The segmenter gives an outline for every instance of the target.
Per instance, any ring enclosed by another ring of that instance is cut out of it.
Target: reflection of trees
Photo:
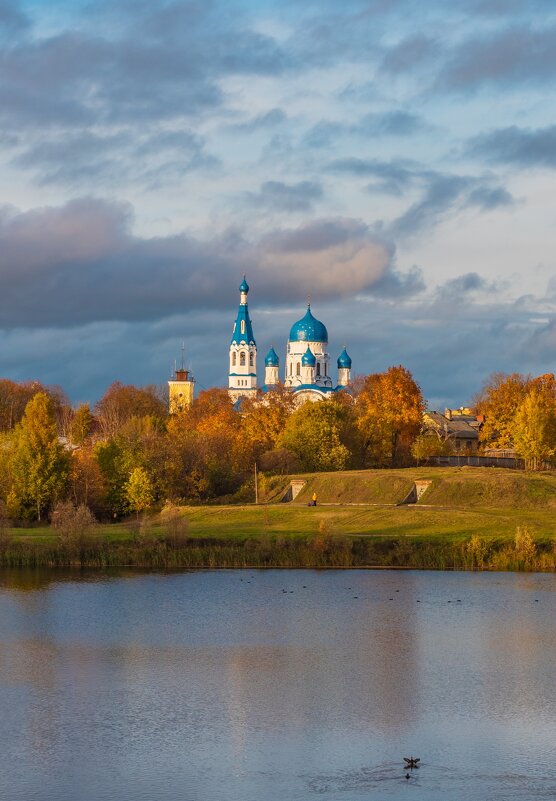
[[[382,575],[377,587],[376,577],[370,574],[345,577],[341,584],[358,581],[356,590],[339,589],[335,580],[335,598],[327,621],[322,610],[315,611],[314,601],[306,604],[306,597],[297,605],[275,609],[265,615],[266,640],[285,640],[288,645],[234,648],[229,654],[226,665],[227,688],[223,703],[228,712],[230,725],[238,744],[244,742],[244,732],[260,725],[321,728],[329,730],[346,726],[371,726],[383,732],[401,731],[414,721],[419,713],[420,686],[416,619],[412,610],[414,597],[408,605],[404,601],[413,584],[411,575]],[[307,644],[299,640],[300,632],[307,631]],[[402,594],[394,591],[399,587],[403,588]]]

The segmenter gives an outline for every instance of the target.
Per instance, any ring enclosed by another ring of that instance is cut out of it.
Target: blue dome
[[[265,365],[269,367],[279,367],[279,358],[272,346],[265,359]]]
[[[337,361],[337,367],[341,369],[342,368],[346,368],[351,369],[352,365],[352,361],[350,356],[348,355],[345,346]]]
[[[243,293],[248,293],[249,291],[249,285],[247,284],[245,275],[244,274],[243,280],[239,288],[239,291]]]
[[[310,366],[314,367],[316,364],[316,359],[309,346],[308,346],[306,351],[303,355],[301,361],[302,366]]]
[[[294,324],[290,330],[289,341],[303,341],[328,343],[328,333],[325,325],[314,317],[311,312],[310,306],[308,306],[305,316]]]

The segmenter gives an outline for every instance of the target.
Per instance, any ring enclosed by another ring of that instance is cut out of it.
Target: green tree
[[[289,417],[284,430],[277,443],[280,448],[284,448],[298,456],[303,469],[309,471],[327,471],[342,470],[355,465],[359,448],[359,439],[352,405],[340,397],[336,397],[325,401],[315,403],[307,402],[300,407]]]
[[[514,446],[517,454],[525,460],[527,467],[534,470],[542,467],[544,462],[551,460],[556,453],[556,406],[552,393],[538,384],[534,384],[519,406],[515,418],[513,429]]]
[[[69,458],[58,439],[54,405],[50,397],[42,392],[35,395],[27,404],[23,418],[14,431],[13,446],[11,457],[11,486],[10,493],[11,505],[16,507],[22,516],[40,519],[48,512],[55,500],[63,496],[67,488],[69,469]]]
[[[154,495],[153,486],[147,471],[141,467],[136,467],[132,471],[128,480],[125,486],[125,491],[128,507],[131,511],[135,511],[137,516],[151,507],[154,501]]]

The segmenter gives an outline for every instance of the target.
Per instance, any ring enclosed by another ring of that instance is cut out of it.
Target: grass
[[[420,468],[394,471],[359,471],[299,476],[308,482],[294,503],[276,503],[286,490],[290,479],[273,479],[267,486],[276,502],[262,505],[214,505],[181,507],[180,513],[186,520],[187,533],[177,542],[170,542],[160,515],[152,516],[141,532],[126,523],[101,525],[83,542],[62,545],[54,531],[47,526],[12,529],[4,545],[0,545],[0,565],[30,564],[111,566],[134,565],[149,567],[228,567],[255,566],[314,567],[379,565],[425,567],[477,567],[466,551],[471,537],[480,538],[483,565],[499,569],[518,569],[521,563],[512,550],[517,527],[533,536],[538,554],[528,567],[553,570],[556,557],[556,473],[528,474],[488,468]],[[431,485],[418,504],[397,506],[418,479],[431,481]],[[317,491],[320,506],[308,508],[307,501]]]

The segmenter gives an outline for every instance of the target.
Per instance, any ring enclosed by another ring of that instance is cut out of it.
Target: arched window
[[[237,360],[237,355],[235,351],[232,354],[232,366],[236,366]]]
[[[240,324],[241,334],[245,334],[245,320],[241,320],[241,326]]]
[[[250,366],[253,366],[254,364],[254,357],[252,352],[250,352],[249,362]]]
[[[324,375],[327,376],[327,364],[325,361],[324,366]]]
[[[317,363],[316,368],[316,375],[319,376],[321,375],[321,367],[320,363]]]
[[[301,363],[299,362],[297,362],[296,371],[297,376],[300,376],[301,372]]]
[[[246,359],[245,352],[241,352],[240,355],[240,366],[245,366],[246,364]]]

